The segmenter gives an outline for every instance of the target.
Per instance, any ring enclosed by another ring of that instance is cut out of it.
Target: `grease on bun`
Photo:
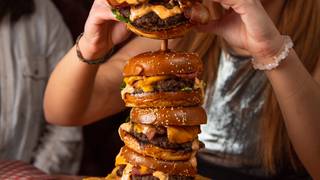
[[[130,117],[131,121],[138,123],[145,124],[151,124],[157,126],[193,126],[197,125],[204,124],[207,122],[207,118],[205,110],[201,107],[197,106],[198,107],[188,107],[166,108],[134,108],[131,110]]]
[[[203,64],[198,54],[194,53],[183,52],[167,51],[157,51],[153,52],[149,52],[143,53],[131,58],[128,62],[124,68],[123,73],[124,77],[135,76],[151,76],[172,75],[193,75],[193,77],[200,77],[203,71]]]

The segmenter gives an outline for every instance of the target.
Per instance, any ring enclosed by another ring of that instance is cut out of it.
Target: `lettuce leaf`
[[[190,87],[185,87],[181,89],[181,91],[186,92],[190,92],[194,89]]]
[[[121,92],[124,88],[125,90],[126,85],[125,81],[124,83],[123,81],[120,86],[120,87]]]
[[[129,18],[127,18],[121,15],[121,14],[118,9],[112,9],[112,12],[113,14],[116,18],[117,19],[122,22],[126,23],[130,23],[130,22]]]

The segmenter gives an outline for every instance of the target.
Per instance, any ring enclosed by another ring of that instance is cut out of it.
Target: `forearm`
[[[73,47],[57,66],[53,72],[48,83],[45,95],[44,103],[46,116],[49,122],[58,123],[57,121],[65,122],[65,119],[71,119],[75,118],[79,119],[85,111],[89,103],[93,88],[95,76],[98,70],[98,66],[94,65],[90,66],[82,62],[77,59],[75,47]]]
[[[120,87],[122,80],[122,71],[125,64],[129,58],[146,51],[156,51],[160,45],[160,41],[144,39],[145,38],[136,38],[129,42],[104,64],[103,64],[98,67],[94,65],[89,65],[83,62],[79,61],[74,48],[64,57],[53,72],[49,81],[45,96],[45,111],[47,120],[52,123],[63,125],[83,125],[91,123],[105,117],[116,113],[120,111],[124,108],[124,104],[121,98],[120,91]],[[176,42],[170,41],[170,48],[175,48]]]
[[[97,77],[99,73],[99,66],[111,66],[107,63],[103,65],[90,65],[79,60],[77,56],[76,49],[74,46],[57,66],[51,76],[46,90],[44,102],[46,117],[49,122],[62,125],[82,125],[90,123],[99,119],[117,112],[121,110],[120,96],[119,89],[121,81],[120,79],[121,74],[117,67],[107,68],[109,67],[104,67],[104,71],[108,69],[108,74],[104,74]],[[94,59],[103,56],[100,54],[88,53],[88,47],[80,46],[81,50],[83,49],[83,55],[89,59]],[[114,101],[113,105],[107,102],[109,100]],[[105,76],[105,78],[101,81],[101,76]]]
[[[274,91],[276,95],[285,120],[285,122],[289,136],[299,157],[305,166],[314,178],[320,178],[320,174],[318,168],[320,165],[320,143],[319,139],[320,135],[320,87],[310,74],[305,69],[294,51],[291,51],[287,59],[276,69],[266,73],[272,85]]]

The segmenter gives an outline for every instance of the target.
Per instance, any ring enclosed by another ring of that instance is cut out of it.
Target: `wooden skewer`
[[[161,51],[167,51],[168,49],[168,39],[164,39],[166,40],[162,40],[161,47]]]

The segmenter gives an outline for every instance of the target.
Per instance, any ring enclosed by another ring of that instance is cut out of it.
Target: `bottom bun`
[[[150,144],[145,144],[141,145],[137,139],[130,134],[128,133],[124,130],[120,128],[119,130],[119,134],[121,138],[124,142],[126,146],[138,153],[143,155],[152,157],[158,159],[170,161],[180,161],[184,160],[184,161],[188,160],[194,156],[195,156],[196,150],[200,149],[199,148],[199,142],[200,141],[196,140],[192,143],[198,143],[194,146],[198,148],[196,149],[192,149],[194,150],[190,152],[178,151],[170,149],[166,149]]]
[[[135,166],[139,166],[141,165],[149,168],[155,171],[159,171],[165,173],[165,174],[183,176],[193,177],[196,176],[197,172],[196,166],[197,166],[196,158],[192,157],[189,161],[168,161],[158,160],[154,158],[148,157],[137,153],[125,146],[120,151],[120,156],[124,157],[127,162]]]
[[[124,100],[126,104],[127,107],[169,107],[190,106],[195,106],[200,105],[202,104],[203,96],[201,90],[195,90],[191,92],[156,92],[152,93],[132,94],[125,94],[125,98]]]
[[[180,25],[179,25],[175,27],[168,29],[156,31],[150,31],[150,32],[139,29],[136,27],[130,24],[127,24],[127,28],[131,31],[137,34],[137,35],[149,38],[156,39],[172,39],[176,38],[181,37],[187,33],[191,28],[193,26],[189,23],[184,24]]]

